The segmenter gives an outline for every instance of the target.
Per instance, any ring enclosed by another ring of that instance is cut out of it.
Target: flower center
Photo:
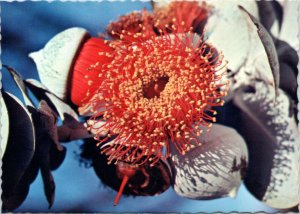
[[[143,94],[144,98],[151,99],[155,97],[159,98],[162,91],[164,91],[165,87],[169,80],[169,78],[170,77],[164,76],[154,81],[150,82],[150,84],[144,86],[143,89]]]

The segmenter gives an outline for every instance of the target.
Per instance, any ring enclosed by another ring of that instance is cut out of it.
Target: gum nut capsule
[[[172,176],[171,170],[168,162],[161,159],[153,166],[149,166],[151,165],[146,163],[138,166],[130,166],[130,164],[120,161],[115,164],[107,164],[107,156],[103,154],[96,154],[93,159],[93,167],[97,175],[105,185],[106,185],[117,191],[121,192],[120,187],[123,179],[126,174],[124,169],[129,168],[133,168],[133,172],[131,175],[122,192],[122,194],[128,195],[143,196],[150,196],[157,195],[163,192],[169,188],[171,184]]]
[[[204,132],[198,139],[202,144],[194,147],[184,155],[180,154],[174,146],[170,146],[170,156],[169,161],[173,171],[174,176],[173,187],[176,193],[181,196],[193,199],[212,199],[229,196],[234,197],[245,175],[248,162],[248,154],[246,145],[244,139],[233,129],[225,126],[214,124],[209,132]]]
[[[82,28],[75,27],[66,30],[53,37],[41,50],[29,54],[36,64],[41,82],[52,92],[61,99],[66,101],[71,100],[75,105],[79,105],[84,98],[88,99],[88,95],[92,95],[93,90],[97,90],[97,84],[92,84],[99,74],[99,70],[95,69],[99,63],[106,61],[108,57],[99,55],[99,51],[108,50],[109,48],[102,39],[90,37],[87,31]]]
[[[67,95],[67,90],[68,80],[73,62],[73,60],[77,53],[79,48],[85,39],[88,35],[86,29],[74,27],[66,30],[58,34],[48,41],[44,48],[36,52],[30,53],[29,56],[33,59],[36,64],[39,76],[42,83],[47,86],[49,90],[55,93],[58,97],[62,99],[66,99]]]

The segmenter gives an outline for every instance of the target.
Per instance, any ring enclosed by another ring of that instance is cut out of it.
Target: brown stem
[[[74,128],[72,128],[66,125],[58,126],[57,129],[58,136],[59,140],[59,142],[67,142],[75,140],[90,138],[94,137],[93,136],[90,132],[89,133],[82,123],[82,126]]]

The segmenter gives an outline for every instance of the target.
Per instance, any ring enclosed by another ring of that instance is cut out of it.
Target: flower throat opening
[[[150,82],[150,84],[144,86],[143,89],[143,96],[148,99],[151,99],[155,97],[159,98],[160,97],[160,93],[165,89],[165,87],[169,80],[169,78],[168,76],[164,76],[159,78],[155,81]]]

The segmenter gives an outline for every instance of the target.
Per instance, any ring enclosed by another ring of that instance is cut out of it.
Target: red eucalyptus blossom
[[[213,46],[204,42],[203,37],[191,32],[183,33],[186,25],[181,17],[180,25],[167,25],[163,28],[159,28],[159,25],[155,25],[161,36],[157,36],[139,24],[136,32],[131,29],[128,31],[121,29],[120,39],[127,38],[123,40],[113,40],[89,39],[84,45],[75,64],[73,77],[72,98],[73,102],[83,104],[79,110],[83,113],[89,111],[93,115],[87,123],[89,129],[93,130],[96,140],[103,136],[103,130],[109,131],[108,137],[116,135],[115,139],[109,143],[105,144],[104,152],[109,155],[109,161],[116,161],[120,160],[138,164],[148,160],[154,163],[165,154],[168,158],[170,142],[174,143],[177,149],[183,154],[199,143],[197,137],[202,133],[201,126],[211,126],[211,122],[215,122],[214,116],[216,112],[210,107],[223,105],[222,97],[227,93],[219,88],[224,85],[219,82],[224,72],[225,65],[222,61],[223,56],[218,54]],[[80,88],[82,84],[79,80],[78,76],[85,78],[85,89]],[[126,16],[136,21],[137,13]],[[125,28],[128,24],[122,16],[120,24],[124,23]],[[176,34],[168,34],[168,29],[172,30]],[[141,15],[149,17],[144,10]],[[112,30],[112,34],[116,36],[117,32]],[[176,22],[176,18],[172,18],[173,22]],[[100,143],[106,141],[105,137]],[[87,96],[82,96],[85,91]],[[193,24],[189,20],[189,25]],[[166,147],[166,152],[162,149]]]
[[[173,2],[169,8],[158,9],[151,13],[145,10],[121,16],[119,21],[111,23],[106,30],[114,40],[106,40],[98,38],[91,38],[84,42],[74,64],[71,89],[71,101],[80,106],[79,111],[82,115],[91,115],[87,123],[87,127],[99,142],[103,153],[107,155],[109,163],[114,162],[128,163],[132,168],[129,175],[133,175],[137,168],[145,163],[153,165],[161,159],[169,156],[170,144],[174,144],[179,153],[184,154],[200,144],[199,137],[203,131],[203,127],[210,128],[217,113],[212,107],[224,105],[222,98],[227,94],[227,85],[221,82],[222,75],[226,72],[226,62],[224,62],[222,53],[218,53],[214,46],[205,42],[204,35],[194,34],[194,28],[199,30],[206,21],[210,9],[204,3],[200,5],[195,2]],[[115,201],[116,205],[124,188],[130,176],[123,172],[123,181]]]
[[[92,73],[98,73],[98,77],[86,75],[91,88],[98,86],[92,98],[84,101],[81,110],[89,109],[94,114],[88,122],[90,130],[101,121],[105,122],[97,129],[102,130],[109,130],[108,136],[117,135],[115,139],[109,143],[103,151],[109,155],[109,160],[120,160],[132,163],[138,163],[142,160],[149,160],[155,162],[163,156],[163,148],[166,147],[166,156],[168,156],[169,143],[173,142],[182,154],[189,150],[199,143],[196,136],[200,135],[202,131],[199,126],[211,126],[210,122],[216,122],[213,116],[217,113],[210,107],[223,105],[222,97],[227,93],[218,89],[224,85],[218,83],[223,73],[222,56],[217,54],[213,46],[207,44],[197,35],[189,33],[187,34],[177,34],[154,37],[146,41],[130,43],[122,42],[115,43],[106,41],[107,45],[113,50],[99,52],[99,61],[88,69],[93,69]],[[96,138],[102,137],[102,133],[96,133]],[[102,62],[103,56],[107,57]],[[107,58],[112,59],[107,62]]]

